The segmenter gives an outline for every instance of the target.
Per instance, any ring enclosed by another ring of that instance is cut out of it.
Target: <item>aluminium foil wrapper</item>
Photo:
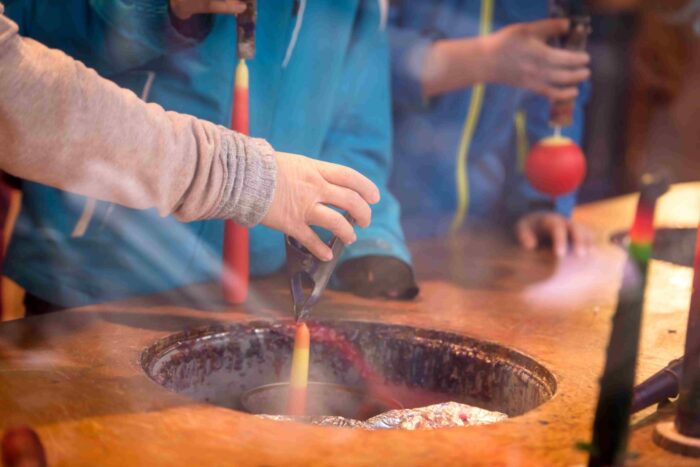
[[[490,424],[505,420],[508,416],[502,413],[483,409],[465,404],[454,402],[447,402],[419,408],[391,410],[373,417],[365,421],[361,421],[337,416],[311,417],[292,417],[281,415],[258,415],[262,418],[281,421],[296,421],[309,423],[320,426],[325,426],[366,429],[370,430],[389,429],[417,430],[422,429],[432,429]]]
[[[374,429],[401,429],[406,430],[429,429],[481,425],[495,423],[508,418],[506,414],[487,410],[472,406],[455,402],[447,402],[420,408],[392,410],[373,417],[364,422],[367,428]]]
[[[280,421],[294,421],[303,423],[307,423],[319,426],[325,426],[347,428],[366,428],[363,421],[353,419],[339,416],[323,416],[311,417],[307,416],[301,417],[295,417],[283,415],[269,415],[264,414],[260,415],[257,415],[257,417],[269,420]]]

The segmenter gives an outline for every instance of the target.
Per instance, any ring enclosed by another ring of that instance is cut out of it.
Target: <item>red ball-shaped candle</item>
[[[525,165],[525,173],[532,186],[541,192],[554,197],[563,195],[571,192],[578,188],[583,181],[586,171],[586,162],[581,148],[568,138],[559,136],[553,136],[542,140],[532,147]]]

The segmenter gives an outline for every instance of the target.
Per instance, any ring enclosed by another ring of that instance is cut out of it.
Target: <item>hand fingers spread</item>
[[[347,245],[353,243],[356,239],[356,235],[353,226],[338,212],[322,204],[318,204],[313,209],[309,217],[309,222],[313,225],[321,227],[331,232]]]
[[[516,234],[518,239],[521,246],[528,250],[531,250],[537,247],[537,236],[534,227],[530,221],[525,219],[518,222],[516,226]]]
[[[544,40],[567,33],[569,29],[569,21],[566,19],[545,19],[530,23],[528,27],[531,33]]]
[[[586,68],[575,70],[567,70],[557,69],[549,71],[547,75],[550,84],[557,85],[576,85],[588,79],[590,75],[590,70]]]
[[[355,220],[359,226],[364,228],[370,225],[371,219],[371,209],[365,200],[355,191],[335,185],[330,185],[322,197],[323,203],[332,205],[344,211],[348,211]]]
[[[323,261],[330,261],[333,257],[332,251],[329,246],[325,244],[311,228],[305,225],[300,228],[298,232],[295,232],[292,236],[311,252],[316,257]]]
[[[320,172],[327,182],[347,188],[356,192],[370,204],[374,204],[378,202],[380,198],[379,190],[373,182],[363,175],[353,169],[335,164],[323,162],[317,162]]]
[[[223,14],[236,15],[241,13],[245,11],[247,5],[243,2],[238,0],[209,0],[207,3],[206,13],[215,14]]]

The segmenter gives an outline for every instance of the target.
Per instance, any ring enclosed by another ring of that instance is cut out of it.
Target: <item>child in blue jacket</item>
[[[547,45],[547,40],[567,32],[568,21],[548,19],[548,1],[488,0],[441,0],[437,1],[401,0],[392,7],[390,19],[394,121],[395,168],[390,187],[400,200],[404,228],[409,238],[432,236],[459,230],[468,223],[495,222],[514,225],[520,243],[527,248],[535,248],[540,241],[550,240],[557,255],[565,254],[569,236],[577,253],[584,253],[591,241],[587,230],[568,219],[575,204],[575,193],[552,200],[534,190],[524,177],[523,166],[530,146],[553,132],[548,123],[549,100],[577,98],[573,124],[563,133],[580,144],[582,129],[589,59],[587,53],[560,50]]]
[[[374,0],[350,0],[327,2],[282,1],[258,3],[257,54],[249,64],[251,80],[251,134],[266,139],[279,151],[298,153],[350,166],[370,177],[382,191],[381,201],[374,209],[371,227],[357,231],[357,241],[346,250],[339,269],[342,285],[360,294],[400,297],[416,293],[409,256],[400,226],[398,204],[387,188],[391,162],[391,137],[388,47],[385,31],[386,15],[385,2]],[[23,182],[23,206],[7,255],[5,273],[28,291],[29,308],[58,309],[154,293],[190,284],[219,280],[223,232],[223,222],[210,221],[182,224],[170,217],[162,218],[154,211],[138,211],[98,202],[83,235],[75,235],[87,199],[34,183]],[[193,0],[70,0],[59,2],[47,0],[7,0],[6,13],[20,25],[21,33],[65,52],[92,67],[102,75],[169,110],[191,114],[223,125],[229,126],[236,52],[235,18],[229,15],[193,14],[211,12],[210,3]],[[283,235],[261,226],[251,230],[252,274],[263,275],[278,271],[285,263]],[[365,268],[379,268],[389,273],[371,274]],[[95,168],[95,177],[111,176]],[[228,0],[218,6],[241,3]]]

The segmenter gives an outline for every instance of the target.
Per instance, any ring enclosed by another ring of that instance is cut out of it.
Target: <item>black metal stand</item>
[[[687,456],[700,457],[700,253],[700,235],[696,241],[693,286],[689,311],[682,376],[680,383],[678,406],[675,423],[669,422],[657,424],[654,434],[654,440],[661,446],[673,452]]]

